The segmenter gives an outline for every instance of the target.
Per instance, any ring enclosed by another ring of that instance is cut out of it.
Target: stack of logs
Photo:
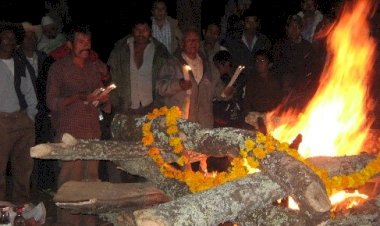
[[[82,159],[109,160],[115,162],[122,170],[146,178],[148,182],[139,184],[124,184],[116,185],[105,182],[93,182],[90,186],[84,182],[64,184],[54,198],[58,207],[70,209],[74,212],[93,214],[99,214],[116,225],[155,225],[159,226],[178,225],[216,225],[226,222],[233,222],[239,225],[363,225],[380,225],[380,196],[374,196],[360,207],[351,209],[348,215],[331,218],[331,205],[323,183],[313,171],[301,162],[282,152],[275,151],[264,158],[261,163],[261,171],[199,193],[191,193],[184,183],[163,176],[153,161],[147,155],[148,149],[140,144],[142,119],[135,120],[123,115],[116,115],[112,124],[113,140],[108,141],[90,140],[77,140],[69,136],[64,137],[62,143],[41,144],[31,148],[31,155],[35,158],[69,160]],[[247,138],[255,139],[255,132],[232,128],[202,129],[197,124],[184,121],[178,123],[185,147],[210,156],[221,157],[226,156],[233,157],[239,154],[240,145]],[[317,167],[327,170],[330,176],[350,174],[363,168],[375,156],[366,154],[356,156],[338,157],[321,157],[308,159]],[[293,197],[300,209],[296,211],[272,204],[289,196]],[[163,150],[171,150],[164,141],[156,141],[156,145]],[[141,192],[133,197],[123,194],[127,189]],[[164,157],[168,161],[175,161],[175,157],[167,151]],[[75,198],[64,195],[60,190],[77,194]],[[158,120],[154,126],[160,128],[163,124]],[[78,198],[77,189],[83,190]],[[96,188],[101,189],[90,193]]]

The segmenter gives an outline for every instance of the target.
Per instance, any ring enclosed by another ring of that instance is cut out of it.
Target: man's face
[[[133,35],[135,43],[140,44],[144,44],[149,42],[149,38],[151,37],[151,30],[148,24],[144,23],[145,24],[139,24],[135,25],[134,29],[133,30]]]
[[[25,34],[22,45],[24,49],[31,50],[35,51],[37,44],[37,37],[35,33],[36,32],[30,31],[26,31]]]
[[[244,23],[244,28],[245,32],[247,32],[252,33],[256,31],[258,26],[258,20],[256,16],[247,16],[246,18],[245,16]]]
[[[267,57],[260,55],[258,55],[255,60],[255,67],[258,73],[264,73],[268,71],[269,69],[269,59],[268,61]]]
[[[52,39],[54,39],[58,34],[58,27],[54,22],[53,24],[49,24],[44,26],[42,26],[43,30],[43,32],[47,38]]]
[[[77,32],[78,33],[75,33],[74,41],[72,46],[73,48],[73,52],[75,57],[78,57],[83,59],[87,59],[89,55],[89,53],[91,49],[91,35]]]
[[[289,24],[286,29],[288,38],[293,41],[298,40],[299,36],[300,38],[301,33],[301,29],[299,25],[296,21],[292,20]]]
[[[167,10],[166,6],[164,2],[156,2],[154,5],[152,12],[153,17],[158,21],[161,21],[165,19],[167,15]]]
[[[206,43],[215,44],[217,42],[218,42],[220,35],[220,30],[218,26],[214,24],[210,24],[207,28],[204,34],[205,34],[205,41]]]
[[[195,32],[191,31],[191,32],[186,33],[183,39],[182,44],[182,49],[185,54],[189,56],[194,56],[198,53],[200,46],[200,40],[199,35]]]
[[[0,51],[1,51],[10,55],[12,54],[15,49],[16,45],[16,38],[14,32],[9,30],[7,30],[0,33]]]
[[[312,13],[313,12],[317,9],[316,8],[314,0],[304,0],[304,3],[303,1],[301,8],[302,6],[303,11]]]
[[[221,63],[214,63],[214,64],[220,73],[221,77],[222,75],[226,75],[230,76],[232,71],[232,65],[229,63],[227,62],[223,64]]]

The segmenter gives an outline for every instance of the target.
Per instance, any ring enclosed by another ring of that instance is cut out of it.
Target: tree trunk
[[[289,155],[283,152],[272,152],[265,157],[260,163],[262,171],[270,177],[274,181],[280,185],[282,189],[296,201],[300,209],[300,214],[305,216],[308,224],[315,225],[329,218],[329,213],[331,206],[329,198],[327,195],[325,187],[321,180],[311,169],[301,162],[295,159]]]
[[[253,212],[257,209],[260,209],[269,205],[276,200],[285,196],[285,194],[278,184],[275,183],[265,175],[261,173],[257,173],[238,180],[224,184],[209,190],[191,195],[187,195],[172,201],[157,206],[153,208],[135,211],[134,213],[137,225],[142,226],[148,225],[151,226],[155,225],[159,226],[178,225],[195,225],[200,226],[205,225],[217,225],[226,221],[235,219],[241,214],[248,210]]]
[[[123,209],[141,209],[160,203],[168,202],[170,198],[150,183],[118,183],[114,184],[107,182],[89,182],[69,181],[61,186],[55,195],[53,199],[58,207],[68,209],[75,213],[98,214]]]

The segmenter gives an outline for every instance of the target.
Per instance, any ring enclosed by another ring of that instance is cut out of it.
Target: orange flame
[[[370,126],[373,121],[369,114],[373,107],[373,103],[369,96],[369,87],[372,77],[372,68],[374,64],[375,48],[375,41],[370,36],[369,24],[367,20],[371,11],[374,1],[366,0],[357,0],[350,6],[345,6],[340,17],[335,23],[327,38],[328,50],[328,55],[316,93],[301,115],[290,111],[281,114],[275,111],[267,115],[271,117],[275,115],[279,116],[280,123],[273,124],[268,120],[268,129],[274,137],[283,142],[291,143],[298,134],[302,134],[302,142],[299,148],[299,153],[305,157],[316,156],[338,156],[358,154],[367,135]]]

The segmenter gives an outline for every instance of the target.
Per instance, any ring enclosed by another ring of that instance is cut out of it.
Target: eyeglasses
[[[258,63],[262,63],[268,61],[265,59],[256,59],[255,62]]]

